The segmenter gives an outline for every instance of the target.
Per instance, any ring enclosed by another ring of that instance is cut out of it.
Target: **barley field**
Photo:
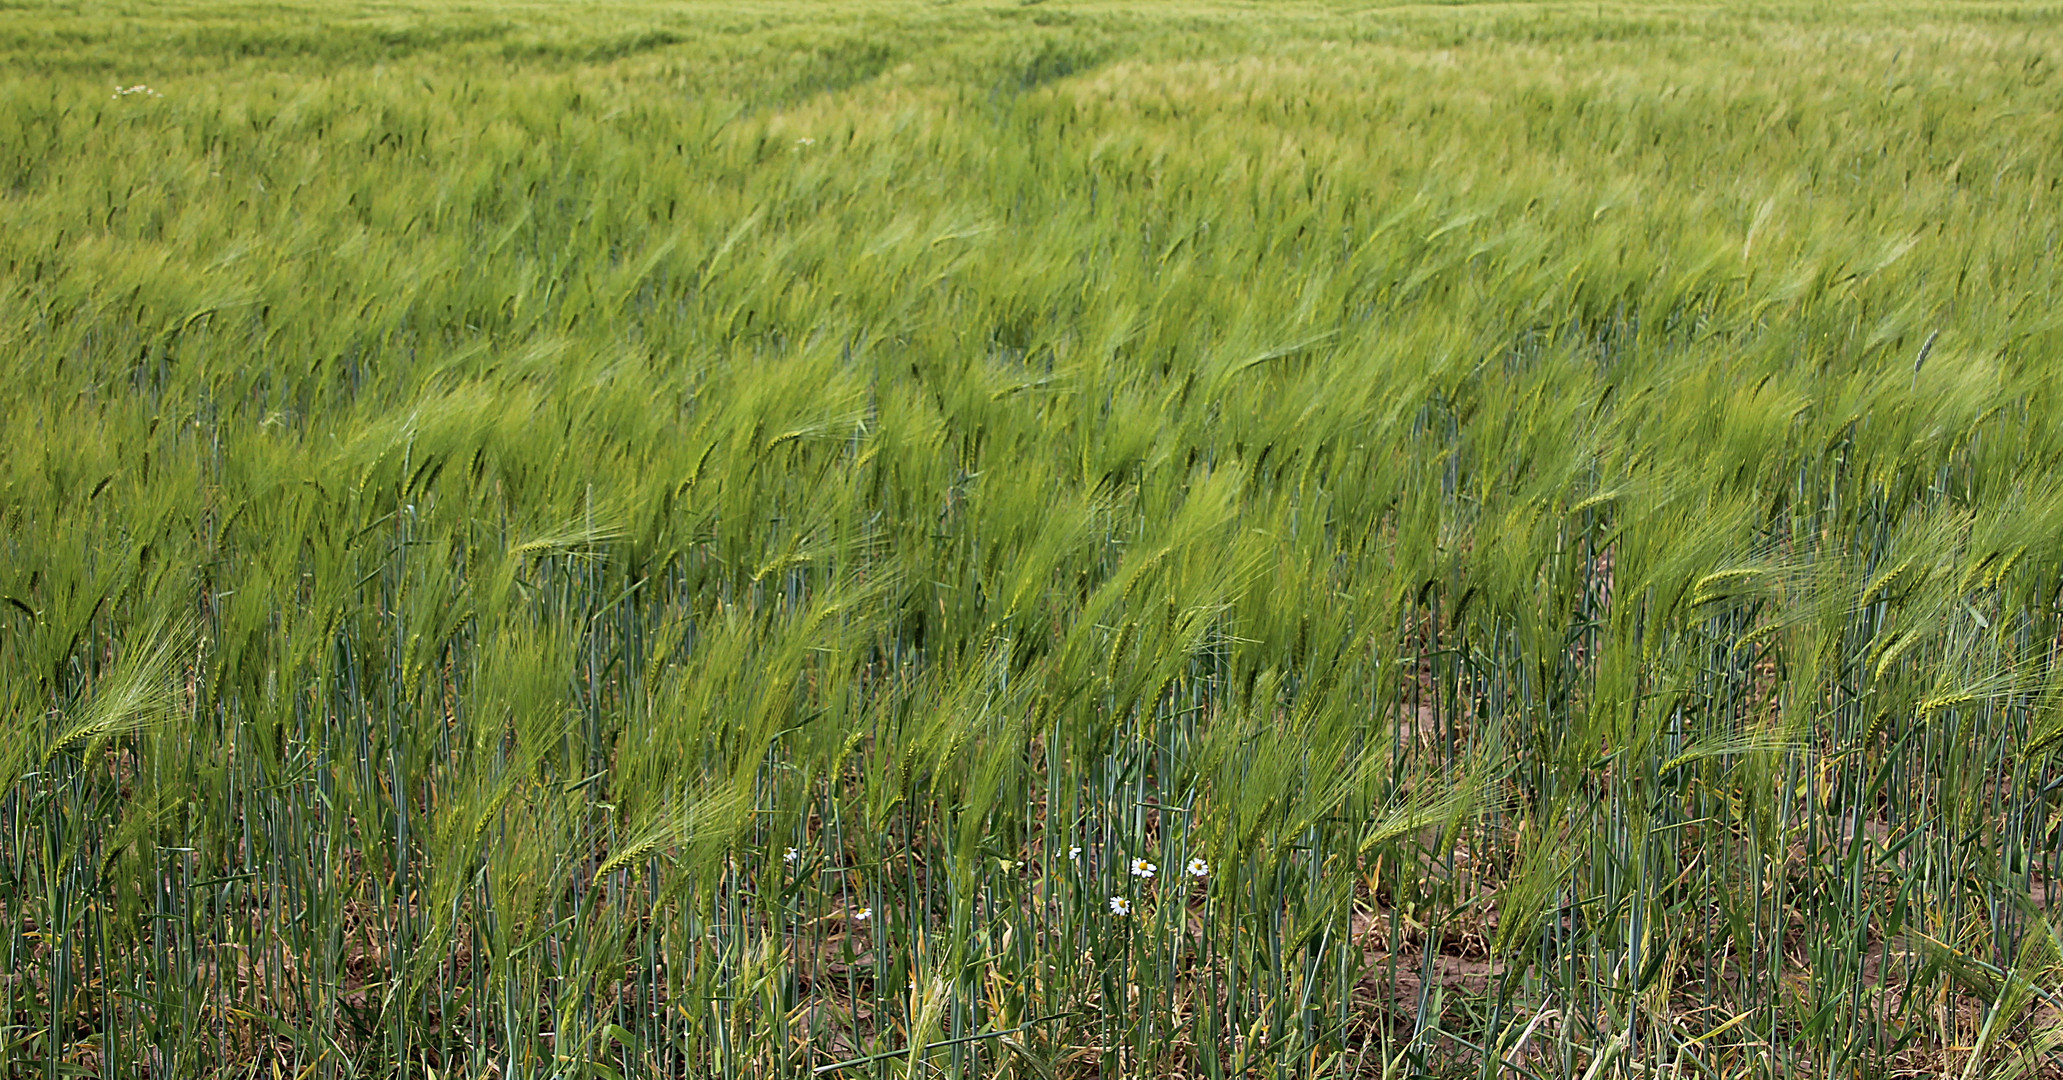
[[[2029,2],[1300,4],[975,0],[857,2],[5,0],[0,35],[0,1076],[289,1080],[860,1077],[1738,1078],[2057,1075],[2063,1052],[2063,82],[2063,7]]]

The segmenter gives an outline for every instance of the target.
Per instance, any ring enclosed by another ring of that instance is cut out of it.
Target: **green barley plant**
[[[1999,1077],[2063,1072],[2063,844],[2063,321],[2063,29],[2036,2],[1343,5],[977,0],[844,4],[530,0],[123,4],[21,0],[0,14],[0,1076],[438,1080],[672,1077]]]

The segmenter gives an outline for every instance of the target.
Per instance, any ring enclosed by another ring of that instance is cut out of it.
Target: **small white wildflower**
[[[1132,907],[1131,903],[1127,898],[1120,896],[1111,896],[1108,902],[1109,910],[1113,915],[1121,917],[1128,916],[1131,912]]]
[[[792,865],[798,862],[799,858],[799,852],[797,848],[790,846],[785,849],[783,856],[783,862]]]
[[[873,912],[871,907],[864,907],[852,915],[853,920],[859,922],[865,922],[872,918]]]
[[[1143,858],[1135,858],[1132,862],[1130,871],[1133,876],[1151,880],[1156,874],[1158,867],[1153,863]]]
[[[1083,849],[1079,846],[1070,846],[1068,853],[1069,859],[1078,861]]]
[[[1191,877],[1200,879],[1206,877],[1210,870],[1208,862],[1199,856],[1189,860],[1185,866],[1185,872]]]
[[[801,137],[796,140],[795,145],[798,147],[806,147],[815,145],[815,140],[810,137]]]

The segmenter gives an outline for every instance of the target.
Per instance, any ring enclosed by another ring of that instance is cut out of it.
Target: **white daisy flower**
[[[873,915],[872,907],[863,907],[852,915],[853,920],[857,922],[864,922],[870,920]]]
[[[1194,857],[1185,866],[1185,872],[1191,877],[1200,879],[1206,877],[1209,873],[1209,863],[1201,857]]]
[[[1120,896],[1111,896],[1108,902],[1109,910],[1113,915],[1121,917],[1127,916],[1131,913],[1132,907],[1131,903],[1127,898]]]
[[[797,848],[791,846],[786,848],[783,857],[783,862],[792,865],[798,862],[799,858],[799,852]]]
[[[1079,860],[1082,850],[1081,846],[1070,846],[1068,853],[1069,860]]]
[[[1143,858],[1135,858],[1132,862],[1130,871],[1133,876],[1151,880],[1157,873],[1157,865]]]

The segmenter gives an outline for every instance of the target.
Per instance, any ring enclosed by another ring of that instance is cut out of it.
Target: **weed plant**
[[[2063,789],[2063,487],[2059,21],[2040,4],[1271,6],[1095,4],[177,3],[23,2],[0,7],[0,1065],[7,1078],[1250,1077],[1827,1077],[2041,1073],[2063,1037],[2056,800]]]

